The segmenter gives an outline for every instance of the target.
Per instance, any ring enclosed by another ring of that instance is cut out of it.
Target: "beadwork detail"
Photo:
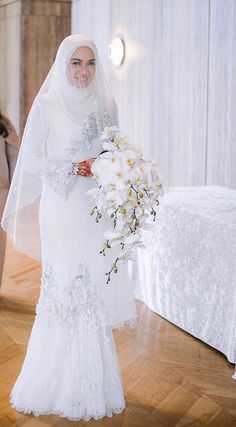
[[[92,330],[99,328],[99,325],[105,325],[105,313],[97,294],[96,288],[90,279],[87,268],[80,262],[78,265],[76,272],[70,283],[65,285],[63,288],[59,288],[55,283],[53,271],[52,267],[47,263],[41,280],[41,292],[39,301],[36,307],[36,312],[37,316],[41,315],[45,318],[57,320],[62,324],[73,326],[75,325],[78,327],[81,322],[81,315],[86,323],[87,327]]]
[[[44,172],[43,175],[44,182],[51,187],[52,187],[57,194],[62,197],[65,197],[71,189],[75,180],[76,176],[77,164],[76,162],[69,162],[69,161],[61,163],[55,161],[50,163]]]
[[[88,150],[92,147],[92,140],[100,135],[104,128],[104,127],[112,125],[112,120],[109,114],[105,110],[101,112],[96,110],[92,110],[87,118],[83,120],[82,124],[81,133],[81,137],[77,140],[72,140],[70,147],[66,151],[66,158],[69,159],[77,153],[82,152]]]

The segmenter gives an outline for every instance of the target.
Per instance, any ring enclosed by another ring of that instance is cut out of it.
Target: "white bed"
[[[198,186],[194,187],[173,187],[168,189],[164,196],[160,198],[160,205],[157,209],[157,219],[153,230],[143,233],[144,242],[149,247],[145,250],[137,250],[135,257],[135,262],[130,264],[130,273],[133,280],[135,297],[145,302],[152,310],[186,331],[225,354],[230,362],[236,364],[236,190],[218,186]],[[236,380],[236,374],[232,377]]]

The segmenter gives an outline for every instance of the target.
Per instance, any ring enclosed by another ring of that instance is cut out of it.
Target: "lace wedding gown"
[[[113,328],[125,326],[135,326],[137,315],[130,285],[127,279],[127,266],[121,263],[117,275],[113,275],[111,282],[107,285],[105,273],[109,268],[114,255],[102,256],[99,252],[104,239],[103,234],[109,220],[104,218],[98,225],[88,211],[94,206],[86,192],[96,185],[94,180],[74,174],[74,163],[98,155],[102,150],[99,134],[105,125],[111,125],[108,113],[93,111],[80,127],[70,125],[70,136],[62,130],[69,128],[67,123],[65,127],[62,122],[68,119],[55,107],[53,116],[47,106],[47,97],[43,96],[35,110],[35,118],[31,119],[38,128],[39,110],[48,126],[46,130],[40,131],[37,137],[44,146],[46,155],[43,159],[32,158],[32,169],[39,161],[43,166],[41,172],[43,183],[43,192],[40,200],[39,219],[42,250],[42,272],[40,296],[36,309],[36,314],[23,366],[11,393],[11,403],[16,410],[36,415],[53,413],[72,420],[98,418],[123,411],[125,404],[123,387],[112,332]]]

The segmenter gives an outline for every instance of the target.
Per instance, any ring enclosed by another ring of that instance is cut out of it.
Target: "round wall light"
[[[125,47],[123,39],[118,35],[113,39],[113,40],[111,45],[109,46],[110,50],[109,59],[110,57],[114,65],[118,66],[121,65],[124,60],[125,52]]]

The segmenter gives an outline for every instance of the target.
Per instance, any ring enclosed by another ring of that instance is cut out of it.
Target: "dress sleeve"
[[[52,187],[59,196],[65,198],[69,193],[77,177],[77,163],[65,159],[65,160],[49,158],[47,154],[48,123],[44,113],[43,108],[39,101],[38,101],[33,108],[28,125],[25,131],[24,138],[25,139],[23,156],[24,168],[29,172],[36,175],[41,178],[43,182]]]

